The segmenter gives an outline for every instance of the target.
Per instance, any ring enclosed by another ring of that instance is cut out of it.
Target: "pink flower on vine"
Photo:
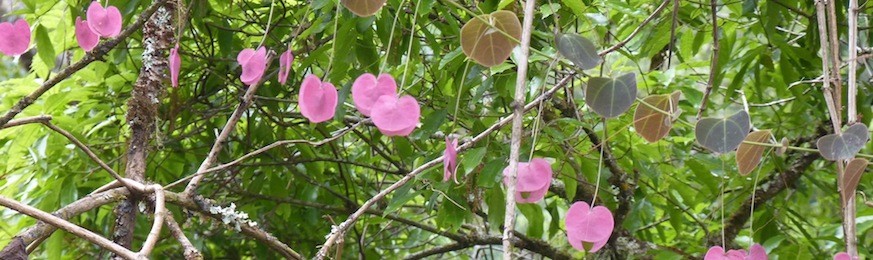
[[[86,13],[87,23],[94,33],[102,37],[111,38],[119,35],[122,27],[122,18],[119,10],[113,6],[109,6],[105,8],[97,1],[93,1],[88,8]]]
[[[610,238],[614,228],[614,219],[612,213],[608,208],[601,206],[596,206],[592,208],[587,202],[579,201],[571,205],[566,214],[565,221],[567,232],[567,238],[572,247],[578,250],[590,252],[596,252],[602,248]]]
[[[518,162],[517,178],[517,182],[515,194],[516,201],[519,203],[534,203],[543,199],[550,186],[553,174],[550,163],[544,159],[540,158],[536,158],[527,163]],[[503,169],[504,180],[504,185],[509,185],[509,167]]]
[[[291,69],[291,65],[294,59],[294,56],[289,48],[287,51],[280,55],[279,62],[278,80],[280,84],[285,84]]]
[[[267,52],[265,47],[261,47],[256,50],[250,48],[242,50],[237,57],[238,62],[242,68],[242,72],[239,79],[245,84],[249,86],[256,84],[260,81],[265,72],[267,65],[267,57],[266,59]]]
[[[23,19],[17,19],[14,23],[6,22],[0,23],[0,51],[6,55],[11,56],[17,56],[27,52],[31,41],[31,33],[29,25],[27,21]]]
[[[396,95],[382,95],[376,101],[371,108],[371,117],[373,122],[383,135],[390,136],[408,136],[416,127],[420,121],[420,106],[415,98],[407,95],[398,98]]]
[[[81,17],[77,17],[75,23],[75,28],[76,38],[78,43],[86,52],[92,50],[98,44],[99,40],[99,36],[93,32],[85,20],[82,20]]]
[[[299,92],[298,104],[301,114],[313,123],[323,122],[333,118],[338,101],[337,89],[330,82],[323,82],[315,75],[310,74],[305,76]]]
[[[714,246],[709,249],[705,255],[703,260],[767,260],[768,258],[766,251],[761,245],[756,243],[750,247],[748,252],[740,249],[736,250],[730,250],[726,252],[724,250],[721,246]]]
[[[833,260],[853,260],[857,259],[850,256],[848,253],[844,252],[840,252],[833,256]]]
[[[380,97],[384,95],[396,96],[397,92],[397,85],[393,77],[389,74],[381,74],[377,77],[370,73],[366,73],[359,76],[354,82],[351,89],[353,102],[356,108],[365,116],[370,116],[371,110],[373,106]]]
[[[178,79],[180,71],[181,65],[181,59],[178,52],[179,47],[178,43],[170,50],[169,63],[169,68],[171,76],[171,82],[173,87],[179,87]]]
[[[444,167],[444,176],[443,181],[445,182],[452,178],[456,184],[460,182],[457,181],[457,170],[458,166],[457,161],[457,152],[458,140],[455,138],[451,138],[447,135],[445,138],[446,142],[446,147],[444,153],[443,161]]]

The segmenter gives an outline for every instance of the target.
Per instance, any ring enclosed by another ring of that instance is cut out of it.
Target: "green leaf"
[[[582,1],[576,0],[561,0],[562,4],[567,7],[574,13],[577,18],[580,18],[585,17],[584,6]]]
[[[596,77],[591,78],[585,91],[585,101],[594,112],[606,118],[611,118],[619,116],[629,109],[636,97],[637,88],[636,83],[636,78],[634,73],[628,73],[615,79]]]
[[[564,33],[556,35],[556,41],[557,47],[560,53],[578,67],[583,70],[594,68],[602,62],[602,58],[598,55],[596,46],[589,40],[579,35],[570,33]]]
[[[750,128],[750,120],[749,115],[746,111],[742,110],[728,117],[722,118],[704,118],[698,121],[695,127],[695,137],[700,145],[716,153],[722,154],[732,151],[738,147],[743,140],[748,135]]]
[[[36,39],[38,55],[47,68],[50,69],[54,68],[55,64],[55,60],[56,54],[54,47],[48,34],[47,30],[44,26],[38,25],[36,29],[35,35]]]

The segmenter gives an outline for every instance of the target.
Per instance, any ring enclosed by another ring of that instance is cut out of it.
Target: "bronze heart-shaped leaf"
[[[853,125],[848,128],[841,134],[832,134],[826,135],[818,139],[817,143],[817,147],[822,157],[828,160],[843,160],[853,158],[863,147],[867,142],[869,138],[868,128],[863,124],[859,123]]]
[[[371,16],[378,12],[387,1],[388,0],[342,0],[341,2],[343,6],[344,6],[353,13],[357,15],[362,17],[366,17]]]
[[[749,114],[743,110],[725,118],[705,118],[698,121],[695,127],[695,135],[698,143],[702,146],[716,153],[726,153],[736,149],[748,134],[750,129],[750,121]]]
[[[869,164],[868,160],[860,158],[855,158],[848,163],[845,169],[840,189],[841,195],[843,202],[843,206],[854,195],[861,177],[866,170],[867,165]]]
[[[510,55],[518,40],[521,36],[521,25],[516,15],[509,11],[501,10],[488,14],[484,14],[473,18],[464,25],[461,31],[461,44],[463,53],[482,66],[491,67],[503,63]]]
[[[673,123],[673,116],[677,111],[681,92],[676,91],[671,94],[655,95],[649,96],[643,99],[637,107],[634,114],[634,127],[637,133],[649,142],[655,142],[668,135]]]
[[[759,145],[745,143],[745,141],[759,143],[768,143],[772,135],[770,130],[763,130],[750,133],[737,148],[736,161],[740,175],[747,175],[754,170],[760,162],[764,151],[767,147]]]

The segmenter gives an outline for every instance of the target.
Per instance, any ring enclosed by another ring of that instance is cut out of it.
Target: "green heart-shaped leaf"
[[[848,163],[845,169],[842,182],[840,186],[840,191],[842,195],[843,205],[846,205],[846,202],[854,195],[861,177],[866,170],[866,168],[869,164],[868,160],[860,158],[855,158]]]
[[[387,1],[388,0],[341,0],[342,5],[358,16],[365,17],[371,16],[378,12]]]
[[[484,14],[473,18],[464,25],[461,31],[461,43],[463,52],[474,61],[486,67],[491,67],[503,63],[510,55],[513,49],[517,45],[517,41],[521,36],[521,25],[516,15],[509,11],[501,10],[488,14]],[[506,36],[512,36],[512,38]]]
[[[671,94],[655,95],[649,96],[643,99],[641,103],[637,107],[634,114],[634,127],[637,133],[649,142],[656,142],[669,134],[672,127],[672,116],[678,109],[678,102],[680,98],[681,92],[676,91]],[[662,113],[666,112],[670,114]]]
[[[740,175],[747,175],[755,169],[760,162],[764,151],[768,147],[745,143],[741,143],[737,149],[736,161]],[[744,141],[759,143],[769,143],[772,135],[770,130],[762,130],[753,132],[747,135]]]
[[[597,49],[591,41],[579,35],[567,33],[565,34],[561,34],[557,35],[556,40],[557,48],[562,55],[574,63],[578,67],[584,70],[590,69],[595,67],[602,62],[602,58],[597,53]]]
[[[736,149],[748,134],[750,129],[750,122],[749,114],[743,110],[729,117],[723,118],[705,118],[698,121],[695,127],[695,137],[700,145],[716,153],[726,153]]]
[[[853,158],[863,147],[867,142],[869,138],[868,128],[863,124],[859,123],[853,125],[848,128],[841,134],[829,134],[818,139],[816,144],[822,157],[828,160],[843,160]]]
[[[636,85],[636,79],[634,73],[629,73],[614,79],[599,77],[592,77],[589,81],[585,93],[585,100],[588,105],[594,112],[606,118],[612,118],[620,115],[629,109],[636,97],[637,88]]]

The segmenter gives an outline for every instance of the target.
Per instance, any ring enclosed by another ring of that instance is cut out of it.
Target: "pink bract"
[[[266,53],[267,55],[265,47],[261,47],[256,50],[252,49],[245,49],[240,52],[237,57],[238,62],[242,68],[242,72],[239,79],[246,85],[250,86],[259,82],[264,74],[267,66]]]
[[[178,53],[179,45],[176,43],[175,47],[170,50],[169,63],[169,68],[171,76],[171,82],[173,87],[179,87],[178,79],[181,66],[181,59]]]
[[[386,95],[396,96],[397,92],[397,86],[393,77],[389,74],[381,74],[377,77],[369,73],[365,73],[358,77],[354,82],[351,89],[353,102],[357,109],[365,116],[370,116],[371,110],[373,105],[381,96]]]
[[[547,192],[550,185],[553,173],[549,162],[541,158],[534,158],[528,163],[518,162],[518,168],[516,190],[515,196],[518,203],[534,203],[542,200]],[[503,169],[504,180],[504,184],[508,186],[509,167]]]
[[[845,252],[841,252],[834,255],[833,260],[855,260],[847,253]]]
[[[85,20],[81,20],[81,17],[77,17],[75,22],[75,26],[76,38],[78,43],[86,52],[92,50],[98,44],[99,40],[99,36],[93,32]]]
[[[19,19],[12,23],[8,22],[0,23],[0,51],[6,55],[11,56],[17,56],[27,52],[31,41],[31,33],[29,25],[27,21],[23,19]]]
[[[750,247],[748,252],[744,250],[728,250],[727,252],[720,246],[714,246],[710,248],[704,256],[704,260],[767,260],[768,258],[766,251],[760,244],[754,244]]]
[[[567,230],[567,235],[569,243],[575,248],[582,251],[595,252],[604,246],[609,239],[614,228],[614,221],[612,213],[608,208],[601,206],[592,207],[586,202],[579,201],[574,203],[568,210],[566,215],[565,222]]]
[[[280,55],[279,62],[278,80],[280,84],[286,84],[288,76],[290,72],[291,67],[294,57],[290,49],[287,50],[287,51]]]
[[[407,136],[413,131],[420,121],[420,107],[416,99],[408,95],[399,98],[393,95],[383,95],[377,99],[376,103],[371,107],[371,114],[372,120],[381,133],[387,136]]]
[[[768,257],[766,251],[761,245],[756,243],[757,244],[753,244],[749,249],[749,252],[746,258],[748,260],[768,260]]]
[[[86,13],[87,23],[93,32],[102,37],[109,37],[109,38],[117,36],[120,32],[122,27],[122,18],[119,10],[113,6],[109,6],[105,8],[97,1],[95,1],[90,4]]]
[[[298,100],[298,104],[301,114],[312,122],[315,123],[323,122],[333,118],[338,101],[337,89],[330,82],[323,82],[315,75],[310,74],[305,77],[301,86]]]
[[[455,183],[458,183],[456,174],[458,166],[457,161],[457,152],[458,140],[450,137],[446,135],[446,148],[444,152],[444,156],[443,160],[444,166],[444,176],[443,181],[445,182],[452,178],[453,178]]]

